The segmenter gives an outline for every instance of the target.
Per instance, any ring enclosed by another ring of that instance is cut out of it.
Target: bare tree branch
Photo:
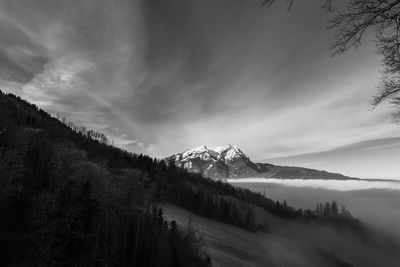
[[[378,54],[382,55],[382,71],[383,75],[377,87],[378,91],[371,99],[371,105],[375,107],[385,101],[389,102],[395,111],[392,115],[396,118],[400,119],[400,43],[400,0],[350,0],[347,4],[345,11],[339,12],[335,18],[330,21],[329,29],[336,29],[336,41],[332,46],[333,54],[340,54],[345,52],[352,47],[356,48],[360,46],[364,34],[368,29],[372,29],[376,35],[375,39]]]
[[[329,12],[333,11],[332,4],[332,0],[322,0],[323,3],[321,7]],[[264,8],[269,7],[277,0],[263,0],[261,4],[261,6]],[[289,12],[292,8],[294,1],[295,0],[286,0],[287,5],[287,9]]]
[[[382,77],[377,87],[377,92],[372,98],[370,102],[373,108],[385,101],[389,102],[395,111],[392,115],[400,121],[400,0],[348,0],[344,9],[336,12],[334,17],[330,19],[328,29],[336,30],[336,40],[331,47],[333,55],[342,54],[353,48],[358,48],[361,44],[364,35],[368,30],[372,30],[375,34],[375,40],[378,54],[382,55]],[[329,13],[333,11],[332,4],[332,0],[323,0],[322,8],[326,9]],[[270,7],[276,0],[262,0],[262,7]],[[287,0],[289,11],[293,4],[293,0]]]

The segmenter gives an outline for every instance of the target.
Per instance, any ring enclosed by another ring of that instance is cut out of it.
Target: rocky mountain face
[[[257,168],[253,162],[236,146],[228,145],[227,146],[213,147],[209,147],[203,146],[187,150],[185,152],[176,154],[168,158],[168,161],[176,165],[176,166],[184,168],[191,172],[200,173],[205,176],[210,178],[219,179],[250,177],[254,177],[259,175]]]
[[[339,180],[352,179],[356,179],[339,174],[305,168],[295,167],[279,166],[266,163],[253,163],[237,146],[227,145],[226,146],[212,147],[203,146],[188,150],[171,156],[166,159],[170,164],[174,164],[179,167],[184,168],[191,172],[200,173],[204,176],[217,180],[254,177],[265,178],[296,179],[334,179]]]

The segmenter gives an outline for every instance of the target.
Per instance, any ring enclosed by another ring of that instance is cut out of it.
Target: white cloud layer
[[[394,190],[399,191],[400,189],[400,181],[371,181],[359,180],[361,181],[353,180],[313,180],[291,179],[283,179],[261,178],[244,178],[242,179],[228,179],[228,182],[233,184],[240,183],[258,183],[275,184],[279,184],[287,186],[298,187],[307,187],[341,191],[353,191],[357,190],[380,189]]]

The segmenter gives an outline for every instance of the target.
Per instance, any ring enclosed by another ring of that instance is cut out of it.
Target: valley
[[[342,184],[338,185],[336,181],[324,181],[323,187],[319,181],[305,181],[281,182],[276,180],[272,182],[256,182],[242,182],[232,183],[237,187],[249,189],[260,194],[265,194],[274,199],[280,201],[286,200],[288,204],[302,209],[314,208],[317,202],[322,202],[335,200],[349,208],[354,216],[359,219],[364,223],[396,237],[400,241],[400,208],[398,204],[400,201],[400,190],[399,183],[385,184],[385,182],[376,182],[368,187],[364,187],[367,182],[359,181],[352,181],[352,185],[347,187]]]
[[[335,267],[344,266],[348,267],[354,266],[377,267],[375,266],[397,267],[400,260],[400,255],[396,254],[400,247],[398,242],[391,239],[389,235],[374,234],[371,231],[371,236],[366,237],[347,229],[329,225],[308,224],[284,220],[259,210],[257,215],[268,221],[270,228],[269,232],[250,232],[233,226],[203,218],[170,204],[162,205],[166,220],[175,220],[183,228],[191,227],[202,237],[207,251],[211,258],[213,266],[230,266],[234,267],[245,266],[271,266],[275,267],[288,266],[309,267],[330,266]]]

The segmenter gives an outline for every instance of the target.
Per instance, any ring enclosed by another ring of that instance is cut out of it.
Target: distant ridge
[[[229,144],[223,146],[213,147],[201,146],[178,153],[166,158],[167,161],[179,167],[187,169],[190,172],[203,174],[201,175],[217,180],[254,177],[265,178],[294,179],[313,179],[354,180],[359,178],[350,177],[335,173],[331,173],[324,171],[298,167],[280,166],[267,163],[255,163],[250,160],[243,151],[234,145]]]
[[[400,137],[389,137],[387,138],[373,139],[344,145],[325,151],[314,152],[260,160],[258,162],[266,162],[278,165],[295,166],[326,170],[332,172],[338,172],[348,176],[357,177],[367,179],[376,178],[382,180],[400,180],[400,166],[398,163],[398,156],[400,153]]]

